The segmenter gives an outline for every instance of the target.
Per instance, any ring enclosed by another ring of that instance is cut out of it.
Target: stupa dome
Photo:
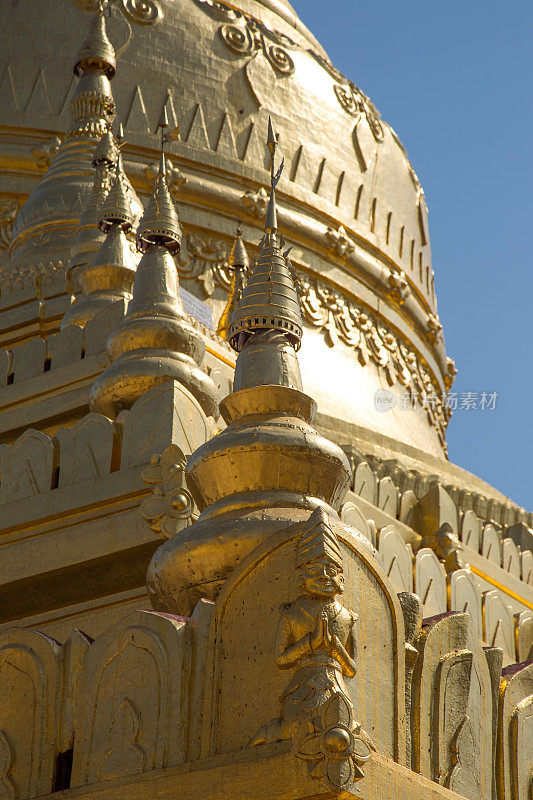
[[[180,138],[168,146],[168,182],[178,201],[184,234],[179,263],[181,284],[212,307],[215,324],[227,301],[227,287],[217,276],[232,242],[237,219],[241,218],[244,241],[252,259],[258,255],[267,203],[268,153],[264,145],[269,114],[272,118],[286,166],[277,189],[279,229],[291,249],[290,260],[300,279],[300,298],[305,329],[300,357],[304,387],[317,401],[321,414],[376,432],[437,455],[444,454],[447,413],[440,398],[449,385],[453,369],[446,355],[437,309],[424,192],[397,134],[382,118],[370,99],[338,70],[286,0],[149,0],[143,3],[111,3],[112,14],[106,27],[118,57],[112,86],[117,118],[124,123],[126,144],[123,150],[126,173],[145,202],[152,187],[158,146],[157,123],[166,102],[172,126],[179,122]],[[17,127],[19,135],[1,146],[19,167],[5,178],[22,202],[41,176],[34,152],[69,128],[68,99],[77,84],[71,68],[95,0],[48,0],[38,18],[19,4],[9,10],[13,21],[0,68],[0,123]],[[62,211],[61,246],[67,247],[93,176],[90,164],[71,186]],[[32,255],[27,230],[22,232],[25,262],[31,265]],[[31,52],[23,62],[15,56],[32,41]],[[404,408],[408,394],[418,397],[418,407]],[[11,255],[16,258],[18,225]],[[42,239],[38,254],[43,261]]]

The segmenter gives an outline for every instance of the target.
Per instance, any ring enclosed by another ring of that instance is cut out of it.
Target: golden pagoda
[[[455,375],[438,315],[424,191],[399,139],[363,91],[341,73],[286,0],[27,0],[6,8],[0,68],[0,483],[2,558],[0,632],[0,800],[184,797],[188,800],[531,800],[533,796],[533,515],[447,458],[448,393]]]

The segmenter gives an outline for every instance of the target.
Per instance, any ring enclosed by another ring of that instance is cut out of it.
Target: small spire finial
[[[271,189],[267,212],[265,228],[265,233],[275,235],[277,232],[277,214],[275,198],[275,188],[281,177],[284,165],[284,159],[283,159],[277,172],[274,172],[275,168],[274,159],[276,149],[278,145],[278,138],[274,131],[271,118],[269,115],[268,125],[267,144],[270,154]]]
[[[274,132],[272,121],[269,115],[268,126],[267,145],[269,149],[272,158],[274,157],[275,151],[278,143],[276,135]]]
[[[240,299],[248,277],[249,263],[249,258],[242,237],[241,219],[239,218],[238,224],[236,230],[236,236],[228,254],[227,268],[231,276],[231,283],[229,297],[225,307],[220,317],[217,329],[217,334],[224,339],[228,340],[231,321],[236,306]]]
[[[166,102],[162,110],[158,124],[158,129],[161,128],[161,147],[160,154],[159,177],[166,178],[166,167],[164,150],[165,138],[165,128],[167,128],[169,124]]]
[[[137,229],[137,248],[144,253],[151,245],[156,244],[162,245],[172,254],[179,252],[181,244],[182,230],[179,222],[177,210],[167,184],[164,145],[166,140],[165,135],[165,129],[169,123],[165,104],[158,123],[158,129],[161,128],[161,151],[159,169],[152,196]]]
[[[113,224],[120,225],[125,232],[132,227],[135,219],[125,181],[125,175],[123,167],[122,158],[119,151],[116,166],[116,176],[115,181],[102,205],[98,226],[103,232],[107,233]]]
[[[235,239],[228,255],[228,265],[231,270],[242,270],[246,273],[249,267],[249,259],[242,237],[242,228],[239,220],[236,230]]]
[[[108,126],[100,139],[93,155],[92,163],[95,168],[102,163],[106,165],[108,169],[114,168],[119,157],[119,149],[110,127]]]
[[[284,164],[284,159],[275,173],[274,158],[278,141],[269,116],[267,142],[271,158],[271,189],[265,227],[265,234],[261,243],[261,254],[243,291],[232,312],[228,335],[229,342],[234,349],[239,352],[247,338],[258,330],[269,330],[278,331],[286,336],[295,349],[299,348],[302,335],[302,325],[301,312],[292,269],[281,252],[278,237],[275,189],[280,179]]]

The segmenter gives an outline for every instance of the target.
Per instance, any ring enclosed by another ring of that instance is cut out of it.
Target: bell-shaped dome
[[[258,256],[266,212],[268,179],[265,135],[270,114],[286,166],[276,190],[279,226],[291,250],[291,262],[298,277],[304,332],[300,357],[304,389],[317,399],[322,414],[396,439],[442,456],[448,415],[442,397],[454,374],[447,357],[437,311],[424,192],[399,138],[352,78],[341,74],[286,0],[152,0],[143,4],[118,4],[132,28],[132,39],[118,59],[114,93],[118,119],[123,122],[128,148],[126,171],[136,189],[147,199],[152,190],[160,138],[156,131],[163,107],[168,107],[171,127],[179,123],[180,136],[168,146],[173,167],[167,178],[171,193],[178,189],[183,240],[179,260],[186,289],[211,306],[215,326],[227,303],[229,283],[211,277],[222,273],[239,216],[246,234],[244,242],[252,260]],[[71,54],[79,51],[79,30],[89,28],[86,0],[74,0],[71,7],[62,0],[49,0],[45,13],[53,16],[53,26],[42,26],[17,6],[6,57],[18,63],[16,55],[30,39],[34,42],[31,58],[35,71],[43,65],[45,82],[50,98],[65,97],[72,68]],[[24,113],[0,105],[0,122],[28,131],[28,142],[36,129],[65,131],[64,104],[50,102],[51,117],[34,112],[35,103],[26,103]],[[122,40],[124,26],[116,15],[107,22],[109,40],[116,48]],[[390,393],[386,414],[378,408],[378,392]],[[420,401],[433,397],[431,408]],[[23,236],[16,245],[22,252]]]

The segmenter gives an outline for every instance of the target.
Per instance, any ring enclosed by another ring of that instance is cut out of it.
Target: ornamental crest
[[[194,522],[198,517],[198,513],[185,481],[186,456],[177,445],[170,445],[162,454],[152,456],[151,463],[142,473],[142,480],[151,487],[152,492],[141,504],[139,509],[142,517],[149,523],[151,529],[167,539]]]
[[[187,235],[186,248],[182,249],[179,258],[180,263],[179,267],[180,277],[187,279],[196,279],[201,285],[206,297],[210,297],[218,286],[229,292],[232,282],[232,275],[228,263],[228,247],[225,241],[191,232]]]
[[[164,17],[160,2],[157,0],[107,0],[107,2],[112,3],[121,11],[125,19],[138,24],[147,25],[151,25],[160,22]],[[70,0],[73,4],[87,11],[95,11],[102,6],[102,0]]]
[[[213,18],[224,22],[219,29],[220,35],[227,47],[238,55],[248,55],[253,58],[259,54],[263,55],[278,74],[291,75],[295,72],[295,65],[287,49],[297,49],[296,43],[286,35],[279,31],[272,29],[252,16],[233,9],[225,3],[214,0],[195,0],[196,4],[205,11]]]

